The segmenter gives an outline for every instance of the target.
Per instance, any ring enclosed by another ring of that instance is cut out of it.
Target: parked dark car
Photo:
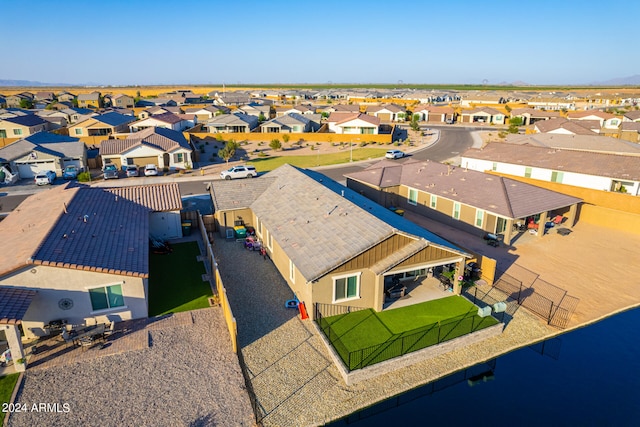
[[[117,167],[113,164],[106,164],[103,169],[104,179],[115,179],[119,178],[118,171]]]

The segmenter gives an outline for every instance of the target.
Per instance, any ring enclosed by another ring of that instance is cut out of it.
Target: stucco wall
[[[108,322],[139,318],[144,318],[148,316],[147,292],[147,279],[46,266],[32,266],[16,273],[2,278],[0,282],[3,286],[12,286],[33,289],[38,291],[23,319],[23,329],[27,338],[45,335],[43,326],[51,320],[64,319],[70,324],[88,324]],[[125,306],[107,310],[93,311],[88,289],[115,284],[121,284]],[[69,298],[73,303],[72,309],[64,310],[58,305],[62,298]]]

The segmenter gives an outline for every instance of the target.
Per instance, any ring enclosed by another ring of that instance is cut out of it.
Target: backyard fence
[[[423,327],[416,331],[393,336],[384,343],[356,350],[350,351],[341,339],[340,334],[331,326],[333,322],[331,318],[335,316],[347,315],[352,312],[367,310],[362,308],[316,303],[314,307],[315,313],[315,320],[344,363],[348,371],[359,369],[448,341],[455,338],[465,335],[495,324],[494,318],[489,322],[484,318],[478,317],[476,313],[463,315]]]
[[[512,265],[517,268],[513,272],[523,279],[524,283],[506,272],[498,272],[499,279],[495,281],[493,286],[505,293],[519,304],[547,321],[549,325],[563,329],[567,327],[569,321],[579,302],[578,298],[568,295],[567,291],[540,279],[538,275],[520,266]]]
[[[212,248],[202,216],[198,211],[197,217],[198,227],[201,233],[206,249],[206,257],[205,264],[211,275],[212,280],[214,280],[216,293],[219,302],[223,310],[223,314],[229,331],[233,350],[236,354],[238,352],[237,343],[237,324],[229,303],[225,287],[224,286],[215,259]]]

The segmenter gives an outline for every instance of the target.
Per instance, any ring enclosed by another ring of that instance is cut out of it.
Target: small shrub
[[[275,138],[277,139],[274,139],[270,142],[269,147],[274,150],[280,150],[282,147],[282,145],[279,139]]]
[[[258,157],[267,157],[268,155],[268,154],[264,152],[260,152],[258,155]]]
[[[360,142],[359,146],[362,147],[364,147],[368,145],[368,142],[364,141]]]
[[[312,151],[316,150],[316,148],[313,144],[312,146],[311,144],[310,149]]]
[[[290,136],[288,134],[284,134],[282,137],[282,138],[284,142],[284,143],[288,143],[290,139]]]
[[[91,177],[90,172],[86,171],[84,172],[82,172],[77,175],[77,180],[80,182],[87,182],[91,181]]]

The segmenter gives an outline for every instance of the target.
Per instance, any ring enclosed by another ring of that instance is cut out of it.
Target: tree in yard
[[[20,108],[28,109],[32,108],[33,104],[31,100],[27,99],[22,99],[19,104]]]
[[[288,134],[284,134],[282,137],[282,138],[284,142],[284,143],[288,143],[290,139],[290,136]]]
[[[261,112],[258,117],[259,124],[260,123],[262,123],[267,120],[266,119],[265,115]]]
[[[239,145],[236,141],[232,140],[228,140],[223,148],[218,151],[218,156],[224,160],[228,164],[229,160],[234,156]]]
[[[512,109],[509,105],[505,105],[505,107],[504,107],[507,112],[509,113],[513,110]]]
[[[418,123],[419,118],[419,114],[413,114],[411,119],[410,126],[412,130],[416,131],[420,130],[420,127]]]
[[[271,141],[269,145],[271,149],[276,150],[276,151],[281,149],[282,147],[282,145],[279,139],[276,138]]]
[[[510,119],[509,125],[508,132],[513,134],[518,133],[519,129],[517,128],[522,125],[523,121],[522,117],[514,117]]]

